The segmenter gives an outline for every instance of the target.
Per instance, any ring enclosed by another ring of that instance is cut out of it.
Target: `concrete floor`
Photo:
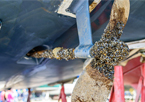
[[[54,100],[48,99],[50,100],[33,100],[30,102],[58,102],[58,100]],[[71,99],[69,98],[68,97],[67,102],[71,102]],[[61,101],[60,100],[60,102],[61,102]]]

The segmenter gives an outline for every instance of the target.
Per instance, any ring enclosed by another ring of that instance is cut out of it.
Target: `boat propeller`
[[[28,53],[27,55],[32,57],[39,58],[47,58],[54,59],[54,58],[59,60],[63,59],[68,60],[72,60],[76,58],[92,58],[91,62],[89,62],[85,68],[85,69],[77,82],[72,95],[72,102],[104,102],[106,101],[111,89],[113,82],[114,70],[114,66],[118,64],[121,60],[123,60],[127,57],[129,53],[129,49],[127,45],[124,42],[119,40],[123,32],[123,30],[127,22],[129,16],[130,6],[129,0],[114,0],[114,2],[112,8],[109,22],[104,31],[100,40],[95,42],[93,45],[91,29],[90,15],[89,8],[89,4],[88,0],[75,0],[75,5],[72,5],[66,10],[76,15],[77,28],[78,28],[79,43],[78,47],[74,48],[69,48],[58,47],[53,49],[49,49],[32,53]],[[99,3],[101,1],[99,0],[95,0]]]

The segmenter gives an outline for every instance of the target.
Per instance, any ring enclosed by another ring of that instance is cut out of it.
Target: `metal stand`
[[[111,91],[111,94],[109,102],[125,102],[124,95],[124,90],[123,75],[123,70],[122,66],[115,66],[114,69],[115,73],[114,74],[114,84]]]
[[[30,96],[31,94],[31,90],[32,89],[28,88],[28,95],[27,102],[31,102]]]
[[[67,102],[66,96],[64,88],[64,85],[62,84],[61,92],[60,93],[59,100],[58,100],[59,102],[61,98],[61,102]]]
[[[123,76],[125,73],[123,74],[123,67],[121,66],[115,66],[114,69],[115,70],[114,77],[114,84],[112,88],[109,102],[125,102],[124,95],[124,89]],[[141,74],[138,84],[137,89],[137,93],[136,97],[135,102],[138,102],[140,97],[140,93],[141,95],[141,102],[145,102],[145,63],[143,63],[143,64],[137,67],[132,69],[133,70],[129,70],[127,73],[132,72],[134,69],[140,68],[141,70]]]
[[[141,67],[141,75],[138,83],[137,90],[137,94],[135,102],[139,102],[138,101],[141,93],[141,102],[145,102],[145,63],[143,63]]]

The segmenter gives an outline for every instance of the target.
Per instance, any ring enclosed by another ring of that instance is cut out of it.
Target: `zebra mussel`
[[[98,72],[105,74],[103,75],[107,77],[112,80],[113,80],[114,72],[114,66],[118,64],[119,61],[124,60],[129,53],[129,49],[127,45],[123,42],[119,40],[118,40],[121,36],[123,32],[124,24],[122,22],[118,22],[115,28],[111,31],[109,29],[105,29],[101,39],[97,42],[96,41],[90,52],[90,55],[95,58],[94,63],[95,63],[94,67],[100,71]],[[109,28],[108,26],[107,28]]]

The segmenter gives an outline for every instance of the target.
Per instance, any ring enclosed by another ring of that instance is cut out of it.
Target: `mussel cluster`
[[[57,56],[59,56],[60,60],[63,59],[67,60],[67,61],[71,59],[75,59],[74,50],[73,48],[68,49],[62,48],[62,49],[58,51]]]
[[[101,39],[97,42],[95,43],[90,52],[90,55],[95,58],[95,66],[99,71],[99,72],[104,74],[104,75],[110,79],[113,79],[114,70],[114,66],[117,65],[118,62],[125,59],[128,55],[129,53],[129,49],[127,45],[123,42],[119,40],[118,40],[122,34],[123,33],[123,29],[124,25],[122,22],[118,22],[114,29],[110,31],[109,29],[105,29]],[[107,28],[109,28],[108,26]]]
[[[74,48],[67,49],[62,47],[60,47],[59,51],[56,53],[56,57],[53,50],[55,49],[51,50],[53,49],[47,50],[36,52],[30,56],[37,58],[45,58],[54,59],[55,58],[59,60],[63,59],[67,60],[67,61],[71,59],[71,60],[74,59],[75,59],[74,50]]]
[[[91,48],[90,53],[91,57],[95,58],[94,59],[93,64],[92,63],[93,67],[94,67],[99,70],[99,72],[104,74],[104,76],[108,77],[108,78],[113,80],[114,72],[114,66],[117,65],[118,62],[125,59],[129,52],[129,49],[127,45],[123,42],[119,40],[118,40],[121,36],[123,32],[124,25],[123,22],[118,22],[113,30],[110,30],[108,25],[107,29],[105,29],[103,34],[100,40],[94,44],[95,45]],[[33,53],[31,56],[37,58],[48,58],[52,59],[55,58],[59,60],[64,59],[66,60],[75,59],[74,48],[67,49],[62,47],[58,47],[58,48],[47,50],[42,51]]]
[[[43,51],[37,52],[31,55],[32,57],[39,58],[46,58],[53,59],[54,58],[54,54],[53,54],[52,50],[45,50]]]

